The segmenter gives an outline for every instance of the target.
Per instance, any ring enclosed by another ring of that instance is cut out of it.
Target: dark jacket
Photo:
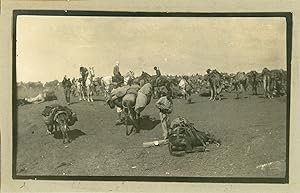
[[[113,72],[114,76],[121,76],[121,74],[119,70],[119,66],[115,65],[113,69]]]

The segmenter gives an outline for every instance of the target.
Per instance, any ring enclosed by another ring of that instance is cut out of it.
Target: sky
[[[260,71],[265,67],[272,69],[286,69],[286,24],[284,18],[237,18],[191,17],[187,18],[181,17],[148,18],[138,17],[103,17],[69,16],[18,16],[17,23],[17,57],[16,62],[17,82],[39,81],[62,80],[65,74],[69,77],[79,77],[79,65],[82,64],[87,67],[91,66],[95,67],[95,74],[100,77],[112,75],[113,67],[116,61],[120,61],[120,70],[123,75],[131,69],[137,76],[143,71],[154,74],[153,66],[158,66],[163,74],[204,74],[208,68],[230,73],[254,70]]]

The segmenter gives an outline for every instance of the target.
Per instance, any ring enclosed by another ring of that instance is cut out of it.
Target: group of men
[[[155,106],[159,109],[159,113],[162,126],[162,135],[164,139],[167,139],[169,130],[170,128],[170,114],[173,110],[173,104],[171,94],[168,90],[168,92],[162,93],[162,97],[156,102]],[[72,86],[72,81],[65,75],[63,79],[62,84],[64,91],[65,99],[68,105],[70,105],[70,98]],[[113,81],[119,83],[124,83],[124,78],[120,72],[120,64],[117,60],[113,68]],[[88,71],[89,70],[81,65],[80,66],[81,83],[83,87],[87,86],[85,84],[87,77]],[[156,75],[155,84],[157,85],[160,80],[161,76],[161,73],[158,67],[155,66],[154,68]],[[118,117],[117,124],[119,124],[123,122],[122,117],[122,109],[118,107],[117,106],[117,111]],[[123,84],[117,84],[117,85],[121,86]]]

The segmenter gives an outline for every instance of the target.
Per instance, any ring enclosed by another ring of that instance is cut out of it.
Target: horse
[[[89,102],[93,102],[92,93],[94,85],[93,79],[95,76],[94,71],[94,67],[89,67],[88,72],[87,78],[85,84],[86,82],[86,89],[87,101]]]
[[[134,72],[132,71],[127,72],[124,76],[124,84],[127,85],[131,85],[132,84],[132,80],[136,77],[134,77]]]
[[[72,80],[71,93],[73,97],[76,97],[77,95],[77,89],[78,91],[77,87],[78,79],[73,78],[75,79]]]
[[[132,81],[133,84],[137,84],[141,86],[141,88],[144,84],[149,83],[153,86],[153,96],[157,98],[158,96],[159,98],[161,94],[161,90],[167,89],[167,90],[172,92],[172,88],[171,88],[173,84],[171,80],[164,76],[160,76],[159,80],[157,82],[157,76],[155,75],[152,76],[147,73],[143,71],[141,75],[141,76],[138,77],[132,80]]]
[[[84,92],[84,88],[82,78],[80,78],[75,81],[76,87],[76,92],[78,93],[79,101],[83,100],[81,99],[86,100]]]
[[[147,83],[150,83],[152,79],[152,76],[147,73],[143,71],[141,75],[137,77],[132,77],[132,79],[128,82],[132,85],[133,84],[137,85],[142,86]]]

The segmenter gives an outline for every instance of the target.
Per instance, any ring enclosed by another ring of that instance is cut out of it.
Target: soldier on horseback
[[[122,85],[120,84],[124,83],[124,78],[121,74],[119,68],[119,61],[117,61],[113,69],[113,82],[116,82],[117,84],[118,85]]]

